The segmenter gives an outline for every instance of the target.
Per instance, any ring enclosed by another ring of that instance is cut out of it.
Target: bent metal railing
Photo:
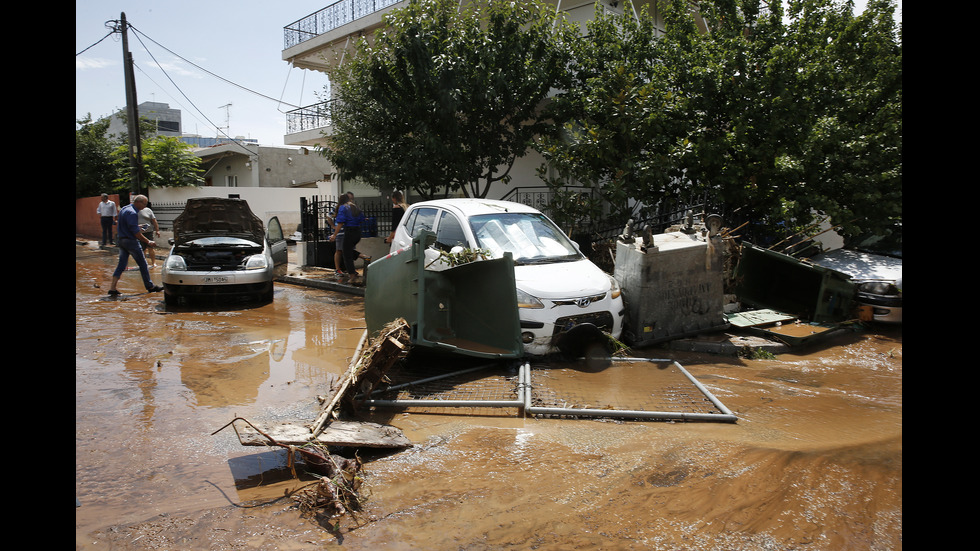
[[[320,10],[284,27],[284,49],[288,49],[305,41],[366,16],[404,1],[405,0],[338,0]]]
[[[739,418],[679,363],[670,359],[612,357],[605,368],[593,373],[572,369],[554,369],[549,365],[534,369],[528,361],[519,366],[517,373],[499,364],[490,364],[449,372],[443,367],[436,371],[417,365],[412,371],[424,378],[413,380],[408,374],[390,373],[390,385],[355,397],[360,404],[371,407],[420,408],[422,411],[446,408],[474,408],[483,415],[489,415],[485,410],[495,408],[513,408],[523,415],[551,418],[573,418],[625,419],[658,421],[696,421],[736,423]],[[627,376],[635,370],[656,374],[646,377],[643,385],[618,385],[599,395],[595,393],[592,379],[601,377],[606,369]],[[651,364],[658,364],[652,371]]]

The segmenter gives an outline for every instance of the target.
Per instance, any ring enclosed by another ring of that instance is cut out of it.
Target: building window
[[[238,187],[238,179],[236,175],[230,175],[226,176],[227,181],[226,182],[227,187]]]
[[[158,131],[162,131],[180,133],[180,123],[176,121],[168,121],[158,120],[157,123]]]

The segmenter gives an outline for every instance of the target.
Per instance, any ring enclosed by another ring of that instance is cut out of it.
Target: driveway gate
[[[337,213],[338,203],[335,199],[329,199],[316,196],[300,198],[300,231],[306,244],[307,264],[311,266],[334,268],[333,262],[335,247],[335,243],[328,240],[333,233],[333,220]],[[389,234],[391,227],[391,204],[388,199],[356,200],[357,205],[364,212],[365,222],[361,232],[361,238],[375,237]]]

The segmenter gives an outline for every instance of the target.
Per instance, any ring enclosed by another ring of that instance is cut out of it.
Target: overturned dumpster
[[[802,344],[834,333],[841,328],[841,323],[856,318],[855,285],[845,273],[814,265],[791,256],[761,248],[750,243],[742,243],[739,262],[735,270],[735,293],[743,304],[758,308],[729,315],[729,320],[733,325],[768,338],[792,345]]]
[[[414,238],[412,245],[371,263],[367,272],[365,295],[365,319],[368,331],[372,335],[394,319],[405,319],[410,328],[410,342],[415,347],[482,358],[517,358],[523,356],[524,349],[521,341],[513,258],[507,253],[503,258],[477,261],[437,270],[426,259],[426,250],[435,242],[435,234],[424,231]]]
[[[791,256],[761,248],[749,243],[742,243],[741,256],[735,271],[735,293],[743,303],[787,313],[815,323],[830,323],[842,321],[853,316],[857,305],[855,301],[855,286],[847,275],[834,270],[814,265]]]
[[[615,275],[627,300],[627,321],[624,340],[632,346],[641,347],[705,332],[726,329],[728,325],[724,311],[724,259],[721,238],[699,232],[688,231],[641,236],[624,235],[617,242]]]

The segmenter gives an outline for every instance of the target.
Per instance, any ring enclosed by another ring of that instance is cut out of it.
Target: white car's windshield
[[[495,258],[502,257],[504,252],[511,252],[516,264],[578,260],[582,256],[567,237],[544,216],[536,213],[501,213],[497,214],[479,215],[470,217],[469,221],[480,248],[488,249]]]

